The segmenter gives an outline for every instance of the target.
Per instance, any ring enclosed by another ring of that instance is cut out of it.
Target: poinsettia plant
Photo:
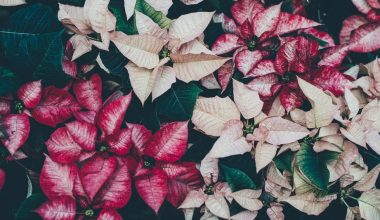
[[[375,0],[360,0],[325,2],[289,0],[159,0],[67,0],[34,2],[22,0],[0,0],[0,15],[0,204],[0,212],[3,219],[53,219],[58,220],[91,219],[105,220],[138,219],[231,219],[235,220],[300,218],[305,219],[379,219],[380,129],[380,61],[377,57],[379,50],[379,2]]]

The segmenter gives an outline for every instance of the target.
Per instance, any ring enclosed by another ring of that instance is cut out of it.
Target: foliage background
[[[41,125],[37,127],[32,125],[34,129],[29,140],[28,159],[17,162],[2,163],[7,173],[7,180],[4,188],[0,192],[0,219],[8,220],[15,219],[40,219],[37,215],[32,214],[28,211],[37,207],[45,198],[41,195],[34,198],[31,204],[22,204],[28,194],[32,190],[34,194],[40,192],[38,185],[38,176],[34,176],[42,168],[43,158],[40,153],[43,149],[42,145],[52,131],[50,128]],[[309,18],[324,24],[326,29],[338,43],[338,37],[342,22],[348,16],[359,13],[353,5],[350,0],[304,0]],[[173,207],[166,201],[158,216],[151,211],[139,197],[137,193],[133,193],[131,201],[125,208],[119,211],[125,219],[132,220],[142,219],[146,220],[155,219],[165,220],[174,219],[183,219],[182,211]],[[183,14],[199,11],[206,11],[221,10],[228,13],[231,0],[206,0],[202,3],[194,6],[186,6],[180,2],[175,0],[169,12],[168,17],[173,19]],[[309,216],[288,205],[283,208],[286,219],[308,220],[317,219],[345,219],[346,207],[341,204],[339,200],[335,200],[320,216]],[[127,113],[127,119],[134,122],[141,122],[153,130],[157,130],[157,120],[166,121],[165,115],[152,114],[152,111],[156,112],[156,106],[146,106],[143,111],[135,96],[135,102]],[[196,146],[184,155],[185,160],[199,161],[210,149],[197,147],[198,146],[212,146],[212,144],[206,144],[214,141],[206,136],[192,130],[190,139]],[[241,169],[252,175],[257,175],[252,161],[248,154],[240,156],[234,156],[222,160],[222,164]],[[23,6],[7,8],[0,7],[0,28],[3,28],[10,15]],[[222,31],[218,25],[210,25],[205,34],[206,38],[206,43],[211,44]],[[47,0],[43,1],[33,0],[27,3],[39,2],[48,5],[57,13],[58,2],[67,2],[81,4],[82,0]],[[32,77],[27,71],[21,71],[13,70],[16,74],[14,87]],[[371,55],[350,53],[352,63],[368,62],[372,59]],[[10,66],[4,55],[3,44],[0,44],[0,66]],[[50,82],[60,86],[64,81],[58,76],[54,76]],[[123,89],[127,91],[131,90],[128,80],[123,78]],[[261,211],[256,219],[267,219],[265,212]],[[373,167],[377,162],[367,158],[369,168]],[[109,57],[111,61],[117,59],[117,55]],[[277,3],[281,0],[271,0],[270,3]],[[203,96],[214,95],[201,93]],[[123,77],[122,72],[118,76],[114,77]]]

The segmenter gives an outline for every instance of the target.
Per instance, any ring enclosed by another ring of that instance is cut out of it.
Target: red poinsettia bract
[[[41,81],[32,81],[21,86],[18,90],[16,96],[10,95],[4,97],[0,97],[0,127],[6,132],[0,137],[3,144],[12,155],[23,145],[29,136],[30,128],[29,116],[33,117],[38,122],[42,124],[54,127],[58,124],[63,122],[72,117],[74,112],[78,111],[81,109],[79,105],[76,101],[66,89],[62,89],[51,86],[42,88]]]
[[[78,101],[87,111],[77,112],[75,116],[77,120],[68,123],[63,127],[59,128],[51,134],[50,138],[46,142],[50,157],[55,161],[61,163],[70,163],[90,157],[98,152],[109,152],[120,156],[124,156],[128,153],[131,146],[130,137],[130,131],[125,128],[121,128],[122,123],[131,99],[131,94],[123,96],[122,92],[116,92],[103,103],[101,95],[102,87],[102,83],[99,75],[93,74],[88,80],[82,79],[76,80],[73,85],[73,90]]]
[[[126,205],[131,197],[131,178],[126,164],[118,161],[115,157],[104,154],[98,154],[81,163],[63,164],[55,162],[47,156],[40,175],[40,185],[48,200],[39,207],[36,211],[44,220],[61,220],[93,218],[100,220],[117,220],[122,219],[116,210]]]
[[[338,96],[343,94],[345,89],[352,86],[350,81],[336,69],[332,67],[326,66],[319,67],[316,65],[319,53],[319,45],[317,41],[301,37],[291,38],[280,47],[274,61],[270,60],[265,60],[265,66],[259,65],[252,70],[252,77],[256,77],[247,85],[252,89],[257,91],[263,100],[272,100],[278,94],[281,103],[287,111],[300,107],[305,99],[303,94],[298,85],[297,78],[298,77],[311,82],[324,90],[327,90]]]
[[[219,36],[212,46],[212,51],[217,54],[224,54],[235,50],[234,58],[234,62],[237,69],[245,75],[252,75],[251,70],[258,65],[266,65],[266,59],[271,53],[277,49],[279,45],[279,41],[276,37],[298,30],[309,28],[320,25],[320,24],[299,15],[281,12],[281,4],[275,5],[265,9],[263,5],[259,0],[239,0],[231,7],[231,13],[237,24],[233,24],[238,28],[230,30],[233,33],[226,33]],[[233,22],[231,19],[229,22]]]
[[[132,139],[137,153],[138,166],[136,170],[134,180],[137,191],[144,201],[157,213],[163,202],[167,199],[173,206],[178,207],[183,201],[189,191],[196,189],[202,186],[202,181],[201,176],[194,163],[190,162],[178,162],[184,153],[187,147],[188,135],[188,122],[174,122],[165,125],[153,135],[142,126],[136,125],[129,125],[132,130]]]

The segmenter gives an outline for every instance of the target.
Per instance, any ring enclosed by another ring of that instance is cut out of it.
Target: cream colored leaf
[[[153,36],[147,35],[127,35],[122,32],[114,32],[111,38],[112,41],[122,54],[127,58],[138,66],[143,67],[148,69],[152,69],[159,64],[159,56],[158,54],[162,48],[165,44],[165,41],[162,40]]]
[[[221,135],[215,143],[209,153],[209,156],[213,158],[222,158],[235,155],[241,155],[247,152],[250,152],[252,148],[252,144],[248,143],[243,135],[243,123],[237,120],[228,122],[226,126],[222,132]]]
[[[354,181],[358,181],[362,179],[367,173],[368,171],[368,167],[365,163],[363,158],[360,153],[355,161],[351,166],[349,171],[350,175],[354,176]]]
[[[270,144],[258,142],[258,143],[255,149],[255,157],[256,169],[257,173],[263,168],[267,166],[272,160],[275,156],[278,148],[279,147],[271,144]]]
[[[348,174],[351,164],[352,163],[356,160],[359,155],[359,153],[357,147],[352,142],[345,140],[343,146],[343,152],[340,154],[338,159],[334,167],[334,172],[336,173],[337,177],[340,177],[345,174]]]
[[[211,54],[212,56],[213,52],[208,49],[204,44],[205,43],[201,43],[198,38],[196,39],[195,39],[182,45],[181,46],[176,52],[179,54]]]
[[[128,69],[129,76],[133,90],[143,105],[151,93],[152,93],[153,100],[168,90],[175,81],[175,77],[171,67],[163,66],[168,62],[168,58],[161,60],[157,67],[152,70],[136,66],[136,64],[129,62],[126,66],[127,71]]]
[[[203,1],[204,0],[182,0],[180,1],[187,5],[192,5],[197,4]]]
[[[367,191],[375,187],[380,171],[380,164],[379,164],[375,167],[364,176],[363,177],[362,179],[353,186],[354,189],[360,191]]]
[[[89,22],[93,30],[98,33],[101,33],[115,30],[116,22],[116,18],[108,9],[108,5],[110,1],[111,0],[86,0],[83,8],[86,18]]]
[[[282,187],[286,188],[290,190],[292,189],[292,187],[289,182],[280,172],[276,167],[274,163],[271,163],[268,167],[267,172],[267,176],[266,174],[267,179],[276,184]]]
[[[167,30],[163,29],[161,29],[159,25],[156,23],[149,17],[142,13],[138,11],[135,11],[135,14],[136,26],[139,34],[146,34],[154,36],[159,38],[166,39],[168,34],[167,35]],[[129,0],[124,0],[127,1]]]
[[[258,213],[257,211],[243,211],[239,213],[232,216],[231,217],[232,220],[254,220],[256,217]]]
[[[292,121],[298,124],[306,127],[306,112],[300,109],[296,108],[290,111],[290,116]]]
[[[288,203],[299,210],[309,215],[318,215],[322,213],[329,205],[332,201],[336,199],[338,197],[335,195],[330,195],[320,198],[316,198],[316,196],[312,193],[308,193],[306,194],[297,194],[295,195],[282,200],[283,202],[287,202]]]
[[[183,209],[184,215],[185,220],[192,220],[194,215],[194,208],[190,208],[188,209]]]
[[[338,134],[334,135],[332,135],[326,136],[321,138],[321,141],[325,141],[333,144],[337,146],[342,149],[343,148],[343,144],[345,139],[342,135]]]
[[[72,61],[73,61],[84,54],[91,51],[92,47],[92,45],[86,36],[75,34],[69,40],[72,44],[74,51],[73,55],[72,56]]]
[[[215,158],[212,158],[208,155],[206,155],[202,160],[200,166],[200,172],[206,184],[209,184],[217,182],[218,178],[219,170],[218,166],[218,162],[219,160]]]
[[[347,129],[341,128],[340,127],[340,131],[344,137],[345,137],[351,141],[361,146],[366,147],[366,136],[360,124],[354,121],[348,125]]]
[[[279,185],[273,182],[268,179],[265,182],[264,187],[266,192],[270,193],[273,197],[278,199],[285,198],[289,197],[293,191],[286,188],[282,187]]]
[[[233,88],[234,100],[241,114],[242,114],[245,119],[249,119],[253,118],[258,115],[261,111],[263,107],[264,104],[260,99],[258,92],[250,89],[245,85],[237,80],[233,80]]]
[[[135,10],[136,0],[124,0],[124,8],[127,19],[128,21],[133,15]]]
[[[276,97],[272,104],[271,108],[268,114],[269,117],[277,116],[280,117],[284,116],[286,113],[285,109],[282,105],[280,101],[279,97]]]
[[[243,190],[242,190],[232,193],[232,196],[237,203],[244,208],[250,211],[255,211],[260,210],[263,206],[262,202],[257,198],[261,195],[261,190],[255,190],[245,189]]]
[[[62,4],[59,3],[58,20],[62,22],[63,25],[72,31],[76,33],[86,35],[84,34],[89,34],[93,32],[85,14],[84,15],[84,11],[83,7],[80,7]]]
[[[308,129],[288,120],[284,119],[280,117],[271,117],[262,121],[259,126],[260,127],[266,128],[268,131],[268,135],[266,141],[271,144],[276,145],[287,144],[301,139],[309,134],[310,132]]]
[[[191,81],[197,81],[206,76],[212,73],[221,67],[226,61],[230,60],[230,58],[220,57],[215,55],[207,54],[171,54],[170,56],[173,63],[173,67],[176,74],[177,78],[187,83]]]
[[[192,40],[196,38],[202,34],[210,22],[214,13],[215,12],[197,12],[193,13],[186,14],[181,16],[172,23],[169,29],[169,39],[179,40],[179,45],[168,45],[174,47],[179,46]]]
[[[318,137],[320,137],[320,138],[328,136],[337,134],[340,126],[338,125],[340,124],[335,123],[331,123],[330,125],[322,127],[319,130]]]
[[[354,177],[352,175],[348,174],[344,175],[339,179],[339,184],[341,188],[345,188],[346,187],[354,182]]]
[[[240,113],[237,108],[233,101],[229,97],[223,98],[217,97],[207,98],[203,97],[199,97],[196,102],[196,104],[193,112],[192,121],[196,128],[202,131],[208,135],[215,136],[219,136],[221,135],[226,122],[233,120],[240,120]]]
[[[140,67],[139,67],[135,64],[131,62],[129,62],[126,66],[131,84],[133,90],[143,105],[149,96],[152,91],[155,80],[154,76],[153,75],[153,70],[148,69]]]
[[[200,220],[219,220],[219,218],[211,213],[207,208],[204,208],[205,213],[201,216]]]
[[[26,1],[24,0],[0,0],[0,6],[15,6],[19,5],[26,4]]]
[[[174,71],[172,67],[166,66],[160,66],[154,69],[156,70],[153,71],[157,71],[156,81],[155,81],[152,93],[152,100],[154,100],[158,97],[165,93],[166,91],[170,89],[172,84],[176,82],[176,79]]]
[[[172,5],[172,0],[145,0],[148,4],[152,6],[154,9],[163,13],[166,15],[167,14],[169,9]]]
[[[325,141],[321,141],[323,140],[315,142],[314,147],[313,145],[313,150],[316,152],[321,152],[326,150],[328,151],[337,152],[341,152],[341,150],[335,145],[329,142]]]
[[[347,106],[350,112],[349,117],[350,118],[352,118],[356,116],[360,109],[359,102],[352,92],[347,88],[346,87],[344,95]]]
[[[254,119],[255,126],[256,125],[260,124],[259,123],[269,117],[265,114],[266,113],[260,112]]]
[[[283,210],[282,206],[278,205],[271,205],[267,210],[267,212],[266,210],[268,216],[270,220],[284,220],[285,218],[283,211]]]
[[[364,91],[363,92],[370,96],[378,96],[378,92],[373,90],[372,88],[374,83],[374,81],[371,77],[367,76],[363,76],[365,77],[360,77],[360,78],[353,82],[353,87],[356,88],[360,88]],[[376,94],[373,94],[373,92],[376,92]]]
[[[216,216],[227,219],[230,218],[230,214],[228,204],[224,198],[224,197],[219,195],[213,194],[215,195],[210,195],[206,201],[205,202],[206,206],[209,210],[210,212]]]
[[[345,220],[356,220],[361,219],[360,215],[360,211],[358,206],[353,207],[347,208],[347,212]]]
[[[179,207],[180,208],[197,208],[204,204],[207,198],[207,196],[201,189],[197,190],[193,190],[188,193],[185,199]]]
[[[368,220],[379,220],[380,218],[380,190],[378,189],[373,189],[371,190],[363,193],[358,200],[360,212],[362,218]]]
[[[221,89],[221,88],[218,82],[213,74],[209,74],[208,76],[203,77],[200,81],[202,86],[208,89]]]
[[[230,187],[227,182],[218,182],[214,184],[215,192],[216,195],[220,195],[223,196],[231,203],[233,199],[232,196],[232,192]]]
[[[297,141],[287,144],[282,145],[277,155],[279,155],[284,152],[288,150],[289,149],[294,152],[294,151],[298,151],[300,149],[300,145],[298,141]]]
[[[306,123],[308,128],[318,128],[329,125],[332,121],[338,109],[338,107],[332,103],[332,98],[326,94],[320,89],[300,78],[298,78],[298,83],[301,89],[312,105],[313,109],[306,113]]]

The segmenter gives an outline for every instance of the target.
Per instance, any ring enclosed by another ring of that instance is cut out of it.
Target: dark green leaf
[[[169,28],[169,27],[172,22],[172,20],[168,18],[161,12],[156,10],[144,0],[137,0],[136,3],[135,9],[140,12],[148,16],[149,17],[162,28]]]
[[[157,110],[159,115],[163,115],[173,120],[187,120],[191,118],[194,106],[197,98],[199,94],[202,90],[197,86],[193,84],[183,84],[181,85],[175,85],[164,94],[161,97],[157,98]]]
[[[310,146],[302,141],[300,150],[296,153],[296,162],[300,170],[305,177],[309,179],[312,184],[320,190],[327,190],[329,179],[330,174],[327,168],[327,162],[337,157],[336,153],[325,151],[326,152],[317,153],[313,150],[312,146]]]
[[[40,152],[44,149],[45,145],[45,143],[49,138],[51,134],[54,130],[55,129],[38,123],[34,120],[30,120],[31,126],[34,129],[31,129],[28,139],[30,147],[32,147],[35,152]]]
[[[273,160],[277,168],[281,171],[288,170],[286,171],[292,172],[292,162],[294,154],[293,152],[289,151],[287,151],[278,156]]]
[[[42,194],[33,194],[27,198],[20,206],[17,211],[15,215],[16,220],[22,220],[35,219],[39,218],[37,217],[38,215],[33,211],[37,208],[46,200],[46,196]]]
[[[206,0],[207,3],[211,5],[216,9],[221,12],[225,13],[226,15],[230,15],[230,9],[234,2],[233,0]]]
[[[85,3],[85,0],[59,0],[59,3],[64,4],[72,5],[77,6],[83,7]]]
[[[113,43],[111,43],[108,51],[101,50],[99,54],[103,64],[109,70],[111,74],[120,76],[121,75],[127,75],[127,70],[126,72],[125,66],[128,62],[128,59],[123,56],[117,49]]]
[[[320,46],[326,46],[328,43],[325,41],[313,35],[309,34],[305,34],[306,36],[316,41],[317,41]]]
[[[143,124],[149,129],[154,132],[158,131],[160,128],[160,120],[157,113],[157,109],[155,103],[150,102],[146,102],[144,107],[143,110]],[[150,97],[147,99],[150,100]],[[136,100],[138,100],[137,97]]]
[[[117,31],[121,31],[129,35],[138,34],[138,33],[135,22],[135,18],[134,16],[128,20],[127,19],[123,6],[111,6],[110,9],[111,11],[115,16],[117,20],[116,25],[116,29]]]
[[[0,66],[0,96],[2,96],[8,93],[16,91],[18,86],[16,75],[10,70],[6,68]]]
[[[220,166],[223,170],[224,176],[230,187],[233,192],[244,189],[256,189],[256,185],[253,181],[247,174],[242,171],[241,170],[225,166],[226,165],[220,165]]]
[[[63,32],[63,28],[58,20],[55,12],[50,7],[40,4],[33,4],[17,11],[11,15],[9,21],[5,24],[5,28],[0,32],[6,56],[11,68],[29,77],[41,78],[46,80],[59,82],[58,78],[62,78],[65,76],[62,70],[62,62],[63,48],[61,36]]]
[[[190,129],[189,132],[189,143],[192,143],[192,146],[186,150],[185,154],[182,158],[182,160],[186,161],[197,162],[201,162],[201,161],[207,154],[211,149],[215,141],[215,139],[211,138],[208,136],[200,132]]]

